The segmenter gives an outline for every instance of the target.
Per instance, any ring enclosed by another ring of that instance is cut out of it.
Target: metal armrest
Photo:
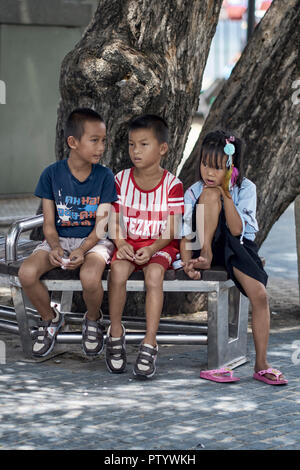
[[[17,260],[17,248],[19,237],[22,232],[28,231],[36,227],[43,225],[44,218],[42,214],[41,215],[37,215],[29,218],[21,219],[13,223],[10,228],[6,236],[5,247],[5,259],[6,263],[10,263]]]

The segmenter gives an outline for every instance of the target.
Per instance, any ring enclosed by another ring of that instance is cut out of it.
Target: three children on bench
[[[256,218],[256,186],[241,174],[242,162],[241,142],[237,137],[220,130],[207,134],[203,141],[200,154],[198,181],[184,193],[181,181],[160,165],[168,150],[169,134],[166,120],[154,115],[144,115],[132,120],[129,126],[129,154],[133,167],[121,171],[114,177],[112,171],[99,163],[105,149],[106,127],[100,115],[91,109],[78,108],[71,113],[66,122],[65,137],[70,150],[68,158],[54,163],[44,170],[34,194],[42,199],[44,222],[43,228],[45,239],[22,264],[19,271],[19,278],[26,295],[42,317],[33,341],[33,356],[44,357],[53,349],[56,337],[64,322],[63,314],[55,307],[51,307],[48,291],[40,279],[42,275],[56,267],[73,270],[79,267],[84,299],[87,308],[82,325],[82,345],[84,353],[89,356],[96,356],[104,350],[104,328],[101,307],[103,296],[102,275],[106,265],[110,263],[109,287],[108,291],[110,323],[106,337],[105,357],[108,370],[113,373],[123,373],[126,368],[126,332],[121,320],[126,298],[126,283],[133,271],[143,270],[146,289],[146,333],[140,347],[132,372],[138,378],[151,378],[155,375],[158,349],[156,337],[163,305],[163,282],[165,270],[170,269],[180,251],[184,272],[192,279],[200,279],[200,271],[217,264],[225,267],[230,277],[244,295],[248,295],[252,308],[252,326],[256,355],[253,378],[278,386],[287,383],[280,371],[270,368],[267,362],[267,352],[270,318],[266,289],[267,277],[262,265],[254,239],[258,228]],[[202,377],[215,381],[236,381],[229,369],[207,371]],[[199,241],[201,249],[196,250],[195,238]]]

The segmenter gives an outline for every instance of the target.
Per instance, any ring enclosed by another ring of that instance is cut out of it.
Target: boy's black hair
[[[232,133],[228,131],[220,130],[215,130],[210,132],[205,136],[201,146],[199,160],[199,164],[200,180],[202,180],[200,167],[202,162],[209,166],[217,169],[221,168],[224,157],[228,157],[227,156],[224,151],[224,148],[226,144],[226,140],[233,136],[235,140],[231,142],[235,148],[235,152],[233,155],[233,165],[238,169],[239,173],[236,184],[240,187],[243,177],[243,166],[242,151],[243,143],[241,139],[237,137]]]
[[[76,108],[69,115],[65,124],[64,133],[65,138],[67,144],[67,140],[69,136],[73,136],[79,141],[84,133],[84,126],[85,122],[90,121],[97,121],[104,122],[103,118],[95,111],[89,108]]]
[[[167,122],[162,118],[156,115],[150,114],[146,114],[133,119],[129,122],[129,131],[140,129],[150,129],[153,131],[156,138],[160,144],[165,142],[168,143],[169,141],[169,132]]]

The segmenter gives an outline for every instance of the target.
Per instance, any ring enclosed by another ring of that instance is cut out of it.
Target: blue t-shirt
[[[42,173],[35,191],[35,195],[41,198],[49,199],[54,201],[56,210],[55,219],[57,232],[60,237],[67,237],[82,238],[87,237],[94,228],[96,217],[96,212],[99,204],[106,203],[112,203],[118,199],[115,185],[114,176],[111,170],[99,164],[93,164],[91,172],[85,181],[81,182],[71,173],[66,159],[54,163],[47,167]]]

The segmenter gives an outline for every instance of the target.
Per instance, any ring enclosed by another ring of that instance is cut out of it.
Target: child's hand
[[[62,258],[64,254],[62,247],[58,247],[54,249],[52,249],[49,253],[49,259],[51,264],[55,266],[60,267],[62,263]]]
[[[231,195],[229,191],[222,185],[217,185],[212,187],[208,186],[204,186],[203,189],[206,190],[217,190],[223,198],[223,200],[226,195],[226,197],[231,199]]]
[[[74,270],[84,263],[84,251],[79,247],[71,252],[69,256],[69,258],[70,262],[66,265],[66,269],[70,270]]]
[[[227,188],[223,185],[218,187],[220,188],[219,189],[224,200],[224,197],[226,197],[230,199],[231,199],[231,195],[228,189],[229,188]]]
[[[136,251],[135,262],[136,264],[141,265],[146,263],[150,260],[154,253],[150,246],[145,246]]]
[[[128,260],[132,262],[135,261],[135,253],[133,247],[128,243],[124,241],[121,246],[119,246],[116,257],[119,259]]]

